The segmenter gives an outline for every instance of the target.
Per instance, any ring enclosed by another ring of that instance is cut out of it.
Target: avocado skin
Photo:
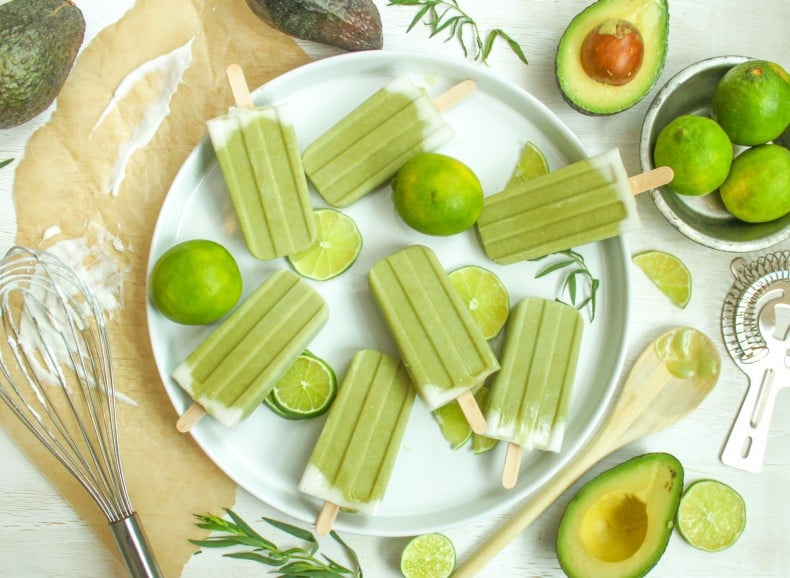
[[[379,49],[383,46],[382,33],[382,26],[379,12],[372,0],[246,0],[249,7],[257,16],[271,26],[289,35],[334,46],[350,51]]]
[[[642,578],[656,565],[666,549],[671,535],[684,484],[684,468],[677,458],[661,451],[637,456],[601,473],[582,487],[568,505],[560,523],[557,536],[557,554],[560,565],[568,578]],[[624,560],[603,562],[587,550],[581,534],[581,529],[585,516],[600,501],[609,497],[643,493],[649,487],[649,496],[639,495],[645,506],[648,523],[644,541],[636,552]]]
[[[634,106],[646,96],[658,79],[665,64],[669,35],[669,9],[667,0],[597,0],[576,15],[570,22],[559,41],[555,58],[555,80],[565,102],[576,111],[591,116],[606,116],[618,113]],[[641,90],[635,92],[631,98],[620,102],[610,103],[604,96],[593,106],[589,105],[590,100],[586,94],[583,100],[577,93],[579,89],[572,75],[567,74],[563,69],[561,54],[565,43],[575,34],[574,29],[578,23],[595,15],[599,8],[609,9],[620,4],[632,11],[635,4],[653,5],[659,7],[664,20],[645,27],[637,27],[644,38],[648,34],[655,36],[657,53],[654,66],[647,70],[643,69],[632,82],[626,85],[621,92],[630,89],[633,83],[641,84]]]
[[[60,91],[71,69],[84,37],[85,23],[82,13],[74,4],[67,0],[14,0],[0,7],[0,129],[10,128],[26,122],[48,108]]]

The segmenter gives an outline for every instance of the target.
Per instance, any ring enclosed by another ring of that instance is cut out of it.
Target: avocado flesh
[[[667,51],[669,27],[669,16],[667,0],[600,0],[581,11],[570,23],[559,41],[556,57],[555,76],[565,99],[572,107],[586,114],[599,115],[613,114],[631,107],[641,100],[655,84],[663,68]],[[620,86],[610,85],[590,78],[584,70],[581,63],[582,46],[588,34],[603,22],[622,20],[631,23],[641,34],[644,45],[644,54],[641,67],[630,81]]]
[[[48,108],[60,91],[71,69],[84,37],[85,23],[82,12],[69,0],[12,0],[0,6],[0,130],[24,123]]]
[[[557,539],[557,552],[560,565],[570,578],[635,578],[645,576],[658,561],[665,550],[671,534],[683,486],[684,471],[679,461],[668,453],[649,453],[632,459],[604,472],[584,485],[568,505],[559,527]]]

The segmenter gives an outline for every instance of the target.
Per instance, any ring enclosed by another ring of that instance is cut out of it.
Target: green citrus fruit
[[[505,324],[509,315],[509,294],[503,283],[493,272],[479,266],[469,265],[452,271],[448,277],[482,331],[484,336],[487,340],[495,337]]]
[[[437,533],[421,535],[413,538],[408,542],[401,555],[401,572],[404,578],[448,578],[455,568],[456,556],[453,544],[446,536]]]
[[[477,220],[483,205],[483,193],[481,185],[477,177],[469,167],[457,159],[437,153],[422,153],[412,158],[403,165],[394,178],[392,184],[395,208],[402,219],[415,230],[429,235],[442,236],[454,235],[471,227]]]
[[[276,384],[271,393],[268,405],[278,414],[288,419],[304,419],[313,418],[321,415],[327,411],[336,397],[337,389],[337,381],[335,373],[332,368],[327,362],[311,353],[306,351],[296,359],[280,381]]]
[[[352,218],[342,212],[332,209],[319,209],[314,212],[317,226],[316,238],[312,245],[305,250],[289,255],[288,259],[293,267],[300,275],[312,279],[322,281],[336,277],[349,268],[356,260],[361,250],[363,243],[362,237],[356,224]]]
[[[733,156],[733,147],[726,133],[715,121],[705,117],[693,115],[683,115],[676,118],[664,127],[658,135],[653,153],[655,166],[670,166],[675,174],[669,186],[678,194],[697,196],[707,194],[717,189],[725,180],[729,172]]]
[[[735,543],[745,528],[746,520],[745,502],[740,494],[728,485],[715,480],[706,479],[694,482],[686,489],[681,498],[677,514],[677,528],[685,540],[694,547],[711,552],[718,551],[729,547]]]
[[[436,409],[432,412],[439,425],[441,433],[450,444],[452,450],[456,450],[464,446],[471,438],[473,433],[466,418],[457,401],[453,400],[447,404]]]
[[[235,259],[223,246],[213,241],[196,239],[180,243],[167,250],[155,263],[149,279],[149,295],[154,306],[168,318],[181,324],[192,325],[208,324],[220,319],[234,307],[240,297],[242,289],[242,276]]]
[[[525,143],[516,166],[511,176],[506,185],[507,188],[523,183],[533,178],[547,174],[549,170],[548,162],[544,154],[533,143],[529,141]]]
[[[790,76],[779,64],[761,60],[751,60],[733,67],[724,75],[715,88],[711,104],[714,117],[728,134],[733,143],[744,145],[757,145],[766,143],[778,137],[790,123]]]
[[[676,305],[684,309],[690,300],[692,291],[692,279],[690,271],[680,259],[668,253],[656,250],[649,250],[637,254],[632,257],[632,262],[639,267],[652,282]]]
[[[752,223],[768,222],[779,218],[790,212],[790,150],[776,144],[767,144],[748,149],[739,155],[733,162],[730,174],[719,190],[726,209],[738,219]]]

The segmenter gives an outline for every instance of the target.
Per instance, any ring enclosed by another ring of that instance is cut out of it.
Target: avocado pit
[[[616,86],[621,86],[631,81],[641,68],[644,58],[644,42],[638,29],[630,22],[623,20],[606,20],[588,33],[582,45],[580,58],[583,69],[588,76],[596,81]]]

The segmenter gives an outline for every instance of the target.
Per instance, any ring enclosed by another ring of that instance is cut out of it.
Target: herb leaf
[[[472,53],[474,59],[486,64],[496,39],[501,38],[506,42],[512,51],[523,63],[528,64],[527,59],[520,45],[508,34],[500,28],[490,30],[483,40],[477,22],[459,7],[457,0],[389,0],[388,6],[414,6],[419,7],[415,15],[407,28],[407,33],[413,29],[418,22],[423,22],[430,30],[429,34],[431,38],[444,31],[448,32],[444,42],[456,38],[466,58]],[[470,51],[468,44],[469,36],[473,44],[474,50]]]
[[[282,578],[302,578],[306,577],[327,578],[364,578],[358,556],[336,532],[330,532],[330,536],[343,547],[346,554],[351,560],[356,570],[349,569],[322,554],[320,559],[316,557],[319,547],[317,538],[309,531],[290,524],[269,518],[263,517],[262,520],[281,531],[307,543],[308,547],[290,547],[283,550],[273,542],[261,536],[237,514],[229,509],[225,509],[230,521],[212,514],[195,515],[197,527],[219,533],[202,540],[189,540],[189,542],[203,548],[229,548],[244,546],[247,550],[225,553],[224,557],[252,561],[274,567]]]
[[[560,295],[556,300],[565,303],[560,297],[567,291],[570,300],[569,304],[579,310],[587,308],[592,322],[595,317],[597,301],[597,292],[600,286],[600,280],[593,275],[581,254],[573,250],[566,250],[554,254],[568,257],[543,267],[535,275],[536,279],[565,268],[572,268],[567,273],[560,289]],[[587,290],[584,297],[579,296],[579,280],[587,283]],[[546,258],[542,257],[536,260]]]
[[[0,168],[1,168],[9,164],[15,159],[12,158],[7,159],[2,161],[0,161]]]

